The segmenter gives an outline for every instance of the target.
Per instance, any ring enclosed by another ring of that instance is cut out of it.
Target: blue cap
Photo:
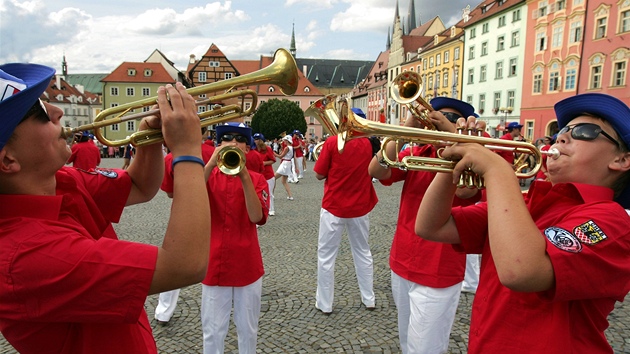
[[[293,135],[297,135],[295,134],[301,135],[301,132],[297,129],[293,131],[292,134]]]
[[[52,77],[55,73],[55,69],[46,66],[35,64],[12,63],[8,64],[0,65],[0,149],[2,149],[24,116],[40,97],[48,86]]]
[[[603,119],[609,123],[615,130],[620,138],[626,146],[630,146],[630,108],[622,101],[610,95],[595,93],[586,93],[573,96],[560,101],[555,104],[554,108],[558,122],[559,129],[563,128],[573,119],[586,113]],[[630,209],[630,184],[628,184],[621,193],[621,194],[614,199],[626,209]]]
[[[359,108],[351,108],[352,112],[353,112],[357,115],[363,118],[366,118],[366,116],[364,112]]]
[[[510,131],[514,129],[520,129],[524,126],[518,123],[520,122],[510,122],[507,127],[507,130]]]
[[[468,103],[463,101],[447,97],[440,96],[432,99],[430,103],[434,110],[438,111],[444,108],[450,108],[456,110],[465,118],[469,117],[474,115],[474,107]]]
[[[266,141],[266,140],[263,134],[261,133],[256,133],[253,135],[253,139],[259,139],[263,141],[263,142]]]
[[[217,145],[220,144],[222,136],[227,133],[231,133],[231,132],[240,134],[244,136],[249,140],[251,140],[251,128],[242,123],[230,122],[221,125],[216,126],[216,139]]]

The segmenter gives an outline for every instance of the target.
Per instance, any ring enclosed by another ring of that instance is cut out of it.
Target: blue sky
[[[270,55],[279,47],[289,48],[293,23],[295,23],[297,57],[308,58],[375,60],[380,52],[385,50],[388,29],[391,30],[397,0],[253,0],[211,1],[189,0],[185,1],[141,0],[45,0],[0,0],[0,63],[13,62],[33,62],[48,65],[60,70],[62,57],[66,55],[70,73],[108,73],[124,61],[143,61],[156,49],[161,50],[180,70],[184,70],[191,54],[200,57],[213,42],[231,59],[256,59],[261,55]],[[420,21],[424,22],[439,15],[447,27],[461,18],[462,9],[469,4],[474,7],[478,2],[461,1],[415,0],[416,11]],[[400,15],[406,17],[410,0],[398,0]]]

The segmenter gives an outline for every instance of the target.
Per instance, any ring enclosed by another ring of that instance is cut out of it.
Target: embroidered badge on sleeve
[[[583,244],[592,245],[596,244],[608,238],[601,229],[591,220],[590,220],[574,228],[573,232],[579,239]]]
[[[555,227],[550,227],[544,230],[545,235],[550,242],[555,246],[560,249],[568,252],[575,253],[581,252],[582,246],[577,237],[568,231],[561,228]]]
[[[100,169],[98,168],[94,171],[106,177],[111,178],[116,178],[118,177],[118,173],[115,171],[107,169]]]

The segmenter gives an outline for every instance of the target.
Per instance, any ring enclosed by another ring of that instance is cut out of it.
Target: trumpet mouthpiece
[[[543,153],[548,156],[555,160],[559,158],[560,154],[559,150],[555,148],[552,148],[547,151],[544,151]]]

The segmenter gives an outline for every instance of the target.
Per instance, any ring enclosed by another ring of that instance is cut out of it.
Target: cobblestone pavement
[[[402,183],[387,188],[376,183],[379,202],[370,216],[370,243],[374,261],[374,285],[377,303],[376,311],[367,311],[362,305],[347,239],[343,240],[336,264],[335,310],[328,317],[315,309],[317,229],[324,183],[316,180],[311,169],[314,163],[310,162],[305,177],[297,185],[290,184],[296,200],[288,201],[281,183],[276,189],[276,216],[271,217],[266,224],[258,229],[266,273],[263,280],[262,310],[259,324],[258,353],[400,353],[397,334],[396,311],[391,295],[388,256],[395,225]],[[158,325],[152,317],[158,296],[150,296],[145,303],[160,353],[200,353],[202,337],[199,314],[201,287],[197,285],[182,290],[175,314],[167,326]],[[169,214],[170,200],[161,192],[151,202],[127,208],[120,223],[114,226],[121,238],[157,245],[161,243]],[[607,336],[616,353],[630,353],[630,307],[627,302],[618,305],[609,318],[611,324]],[[462,293],[450,340],[449,353],[466,353],[471,305],[474,295]],[[232,323],[226,342],[226,353],[237,353],[236,331]],[[102,167],[122,167],[122,159],[104,159]],[[13,349],[0,336],[0,353],[15,353]]]

